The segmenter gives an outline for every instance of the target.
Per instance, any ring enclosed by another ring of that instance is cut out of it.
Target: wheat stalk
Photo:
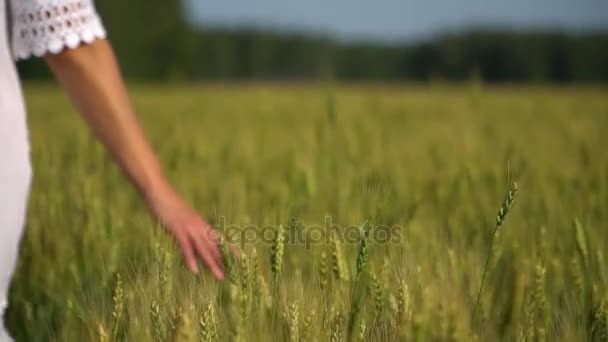
[[[402,338],[405,337],[406,327],[409,323],[411,321],[412,315],[410,300],[409,289],[407,284],[405,280],[401,280],[400,285],[398,290],[397,301],[397,322],[399,329],[399,333]]]
[[[275,240],[272,246],[271,251],[271,270],[273,274],[274,278],[274,286],[278,285],[278,281],[281,273],[283,264],[284,244],[284,229],[282,225],[279,225],[276,234]]]
[[[268,284],[262,274],[258,275],[259,293],[260,298],[259,298],[261,306],[265,309],[269,311],[272,309],[272,304],[273,298],[269,290]]]
[[[254,246],[251,251],[250,268],[249,266],[250,272],[251,272],[249,281],[251,285],[252,284],[255,285],[257,280],[257,275],[260,274],[259,263],[259,257],[256,249]]]
[[[235,260],[235,256],[230,247],[224,236],[220,234],[219,239],[219,243],[220,251],[224,265],[228,280],[233,284],[237,284],[238,280],[237,278]]]
[[[124,308],[124,291],[123,286],[122,279],[119,273],[117,273],[115,279],[113,290],[112,301],[112,311],[113,327],[112,332],[113,340],[116,340],[118,333],[120,322],[123,314]]]
[[[327,289],[328,281],[328,272],[329,266],[328,268],[327,254],[324,250],[321,253],[319,265],[319,270],[320,286],[322,290],[326,290]]]
[[[367,268],[369,261],[369,235],[368,222],[367,220],[360,230],[360,237],[359,246],[356,263],[356,278],[352,294],[350,314],[348,321],[348,339],[350,340],[355,332],[359,318],[359,315],[361,311],[362,302],[364,298],[364,284],[362,276]]]
[[[591,332],[591,339],[594,341],[608,341],[608,304],[605,299],[602,299],[597,307],[594,312],[592,325]]]
[[[357,279],[361,276],[365,270],[369,261],[369,229],[367,229],[367,222],[361,230],[361,235],[357,257],[356,263],[357,271]]]
[[[344,257],[341,246],[340,242],[336,236],[337,233],[333,233],[330,237],[331,247],[332,245],[332,260],[333,274],[337,280],[347,281],[349,278],[348,270],[346,266],[345,267]]]
[[[173,339],[174,342],[193,342],[194,338],[191,318],[190,320],[189,310],[183,310],[180,314],[178,319],[177,326]]]
[[[359,332],[357,336],[357,338],[359,341],[363,341],[367,340],[365,338],[367,331],[366,323],[364,319],[361,319],[359,326]]]
[[[150,313],[153,331],[153,340],[159,342],[164,340],[163,331],[162,326],[163,326],[161,318],[160,306],[157,301],[152,301],[150,309]]]
[[[97,329],[98,341],[101,342],[109,342],[110,340],[108,335],[103,325],[104,324],[99,323]]]
[[[384,293],[383,286],[380,280],[375,273],[371,273],[370,276],[372,283],[372,288],[374,300],[374,304],[376,319],[380,316],[384,308]]]
[[[315,316],[315,312],[313,309],[303,320],[301,333],[300,337],[300,341],[304,341],[303,342],[312,340],[311,339],[312,333],[312,328],[313,320]]]
[[[330,342],[341,342],[343,339],[343,328],[344,320],[343,316],[339,313],[337,313],[332,320],[332,322],[330,332]]]
[[[473,313],[473,321],[476,325],[476,319],[481,297],[483,289],[485,282],[487,272],[491,257],[492,249],[493,244],[497,233],[499,228],[503,225],[508,214],[512,210],[514,203],[516,197],[518,192],[518,186],[517,182],[512,182],[498,211],[496,218],[496,223],[492,232],[487,254],[486,261],[483,271],[481,282]]]
[[[199,321],[199,328],[200,332],[201,342],[212,342],[217,340],[217,325],[214,307],[213,302],[209,302],[201,317]]]
[[[157,243],[155,247],[155,257],[158,270],[159,289],[161,302],[166,300],[170,290],[169,287],[170,258],[170,253],[161,247],[160,243]]]
[[[180,326],[183,313],[183,309],[181,306],[177,306],[179,307],[176,307],[172,314],[172,315],[169,320],[169,325],[167,331],[167,338],[173,341],[175,341]]]
[[[300,323],[299,308],[298,304],[294,302],[290,307],[286,315],[286,320],[287,318],[290,340],[290,341],[297,342],[299,338],[299,325]]]
[[[534,282],[532,293],[532,302],[533,314],[535,317],[535,328],[536,336],[539,341],[546,341],[546,326],[545,321],[547,313],[547,302],[545,289],[546,275],[546,268],[540,263],[536,266]]]

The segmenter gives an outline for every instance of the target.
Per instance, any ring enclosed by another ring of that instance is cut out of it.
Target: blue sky
[[[450,31],[477,25],[498,25],[516,28],[560,28],[565,30],[576,31],[601,28],[608,30],[608,0],[424,0],[411,1],[407,0],[187,0],[189,18],[202,25],[230,27],[248,25],[329,33],[343,39],[374,38],[387,40],[421,38],[440,32]]]

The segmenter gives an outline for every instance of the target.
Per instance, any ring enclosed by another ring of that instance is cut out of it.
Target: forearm
[[[153,201],[155,197],[161,197],[172,190],[167,183],[160,165],[138,123],[131,104],[112,49],[107,40],[101,40],[94,43],[72,50],[67,50],[57,55],[48,54],[45,58],[56,77],[88,124],[103,143],[112,157],[120,166],[136,187],[147,199]]]
[[[45,58],[51,69],[78,109],[98,137],[104,144],[111,155],[142,194],[155,215],[170,231],[179,245],[188,268],[193,272],[198,272],[197,256],[203,260],[218,280],[223,278],[223,267],[215,233],[210,225],[170,187],[164,176],[161,167],[137,121],[111,47],[107,41],[101,40],[72,50],[67,50],[57,55],[47,54]]]

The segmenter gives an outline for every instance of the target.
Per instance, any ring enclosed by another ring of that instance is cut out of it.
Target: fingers
[[[199,271],[196,258],[190,242],[188,238],[183,234],[181,234],[175,237],[180,247],[184,261],[189,270],[194,273],[197,274]]]
[[[218,261],[219,264],[222,264],[222,257],[221,252],[219,248],[219,236],[217,232],[212,228],[208,225],[206,225],[203,233],[203,237],[208,243],[210,252],[213,258]]]
[[[221,280],[224,278],[224,274],[222,270],[221,264],[218,259],[213,256],[212,250],[217,247],[199,235],[199,237],[193,238],[193,242],[197,250],[198,255],[202,258],[205,263],[216,279]]]
[[[199,273],[198,258],[202,260],[216,279],[221,280],[224,278],[224,271],[222,254],[219,248],[219,236],[213,228],[203,220],[199,218],[188,223],[184,222],[173,225],[172,232],[181,250],[184,262],[189,270],[195,274]]]

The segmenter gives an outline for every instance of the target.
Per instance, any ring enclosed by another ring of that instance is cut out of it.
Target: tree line
[[[205,29],[189,24],[178,1],[145,0],[132,0],[127,2],[101,1],[97,4],[116,50],[126,77],[131,79],[154,80],[294,80],[323,79],[396,81],[441,79],[458,81],[476,77],[491,82],[575,82],[608,83],[608,32],[569,34],[561,32],[541,31],[530,32],[481,28],[464,32],[440,35],[425,41],[412,43],[344,42],[320,35],[253,29]],[[40,61],[31,61],[20,64],[20,70],[25,78],[46,78],[50,75]]]

